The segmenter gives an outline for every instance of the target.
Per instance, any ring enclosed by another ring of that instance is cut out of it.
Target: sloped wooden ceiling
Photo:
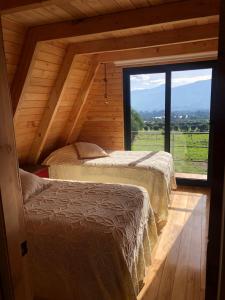
[[[105,148],[118,149],[124,149],[122,70],[122,66],[115,66],[114,62],[129,64],[145,61],[154,64],[158,59],[171,60],[180,58],[184,60],[216,58],[218,30],[218,1],[213,0],[165,1],[112,0],[108,1],[92,0],[88,1],[45,0],[41,2],[33,0],[24,0],[20,1],[23,6],[13,7],[17,0],[11,0],[0,7],[4,32],[4,39],[9,78],[11,86],[17,145],[20,161],[25,162],[35,163],[56,148],[78,139],[97,143]],[[105,69],[107,69],[107,86],[109,99],[105,100]],[[82,20],[70,22],[77,18]],[[105,17],[104,13],[112,13]]]
[[[9,0],[0,5],[0,9],[13,21],[19,22],[27,26],[37,26],[37,25],[53,23],[69,20],[79,19],[112,13],[129,10],[133,10],[137,8],[148,7],[174,2],[180,2],[183,0],[84,0],[72,0],[68,1],[62,0],[51,1],[45,0],[40,1],[26,0],[19,1]],[[17,1],[21,5],[15,5]]]

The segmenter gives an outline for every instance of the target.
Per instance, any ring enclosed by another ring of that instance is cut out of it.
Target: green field
[[[171,132],[171,153],[174,157],[175,165],[176,172],[185,173],[204,174],[206,176],[207,172],[208,162],[207,164],[208,156],[208,144],[209,134],[196,132],[192,133],[176,132]],[[144,131],[139,131],[135,136],[131,149],[134,151],[155,151],[164,150],[164,136],[162,132],[158,131]]]

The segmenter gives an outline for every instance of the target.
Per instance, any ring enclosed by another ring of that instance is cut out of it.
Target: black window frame
[[[124,136],[125,150],[131,150],[131,109],[130,80],[130,76],[132,75],[161,73],[165,73],[166,79],[165,86],[166,84],[165,95],[165,124],[167,124],[165,127],[165,151],[170,152],[170,133],[171,111],[171,78],[172,72],[177,71],[183,71],[203,69],[212,69],[212,83],[215,76],[215,71],[217,62],[214,60],[209,61],[193,62],[186,63],[168,64],[164,65],[135,67],[123,68],[123,75],[124,115]],[[208,151],[208,165],[207,180],[199,179],[195,179],[177,178],[177,183],[181,185],[200,186],[210,186],[211,180],[212,158],[212,142],[213,134],[212,130],[213,110],[212,108],[214,99],[213,94],[213,85],[211,91],[210,116],[209,146]]]

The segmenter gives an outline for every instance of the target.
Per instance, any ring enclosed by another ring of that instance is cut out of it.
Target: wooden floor
[[[155,250],[153,262],[145,279],[145,285],[138,297],[138,300],[203,300],[205,287],[205,271],[206,249],[209,203],[209,197],[206,189],[192,188],[179,188],[177,191],[173,192],[172,201],[170,208],[168,222],[163,231],[160,238],[159,243]]]

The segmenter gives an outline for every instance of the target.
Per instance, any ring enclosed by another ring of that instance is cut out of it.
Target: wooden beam
[[[7,78],[7,70],[2,33],[2,28],[0,24],[0,72],[1,76],[0,85],[0,168],[0,250],[0,269],[1,287],[3,291],[3,295],[4,299],[15,300],[25,300],[32,299],[29,290],[28,275],[26,265],[27,260],[26,257],[22,257],[21,250],[21,243],[26,240],[25,226],[24,219],[22,194],[20,182],[18,174],[18,161],[17,156],[11,104],[11,100],[9,86]]]
[[[68,21],[57,23],[37,26],[32,28],[33,35],[36,37],[37,41],[42,41],[66,38],[77,36],[111,32],[134,29],[154,25],[182,22],[186,20],[199,19],[218,15],[219,9],[219,0],[185,0],[187,1],[182,1],[170,3],[166,3],[162,5],[154,6],[104,15],[91,17],[85,19],[72,21]]]
[[[40,124],[36,137],[34,141],[31,149],[29,158],[29,162],[34,164],[38,162],[39,158],[44,147],[50,130],[59,106],[61,102],[64,92],[66,83],[72,67],[74,60],[74,52],[68,47],[57,79],[50,96],[48,104],[48,108],[46,109]]]
[[[65,143],[68,144],[73,142],[76,141],[77,137],[78,137],[83,124],[84,119],[88,109],[88,105],[87,100],[90,90],[96,74],[100,65],[100,64],[96,58],[96,60],[94,59],[92,64],[91,64],[87,74],[83,83],[80,89],[80,91],[75,102],[74,103],[67,126],[66,130],[65,131]]]
[[[78,43],[74,43],[72,47],[75,53],[80,54],[90,54],[102,52],[109,52],[134,49],[151,47],[189,42],[201,41],[205,40],[214,39],[218,39],[218,23],[213,23],[215,24],[210,24],[198,26],[194,26],[171,30],[150,33],[137,35],[126,37],[105,39],[101,40],[90,41]]]
[[[53,1],[49,0],[2,0],[0,3],[0,15],[7,14],[8,14],[25,10],[37,8],[41,6],[52,4]]]
[[[14,122],[16,119],[17,113],[16,115],[17,110],[20,106],[22,97],[27,85],[29,82],[31,73],[39,47],[39,44],[37,44],[35,38],[31,33],[29,29],[24,40],[24,44],[22,49],[18,67],[17,68],[11,88],[12,104],[14,116]]]
[[[178,54],[167,56],[147,58],[145,59],[141,59],[126,61],[118,61],[114,62],[115,66],[125,68],[131,67],[152,66],[170,64],[186,63],[215,60],[217,59],[217,54],[216,50],[211,52],[197,53],[189,54]]]
[[[212,40],[187,43],[171,45],[156,47],[145,48],[141,49],[129,50],[114,52],[103,53],[98,55],[100,62],[105,63],[111,62],[126,61],[130,62],[133,60],[143,60],[155,58],[169,57],[173,55],[174,59],[177,55],[178,58],[180,55],[189,55],[191,58],[191,55],[195,55],[196,53],[201,54],[210,53],[211,55],[216,57],[218,48],[218,42],[217,38]]]

